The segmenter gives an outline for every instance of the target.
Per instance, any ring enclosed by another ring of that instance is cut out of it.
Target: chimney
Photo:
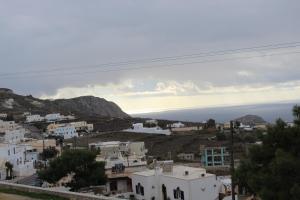
[[[162,169],[163,173],[172,173],[173,171],[173,161],[163,161],[162,165]]]

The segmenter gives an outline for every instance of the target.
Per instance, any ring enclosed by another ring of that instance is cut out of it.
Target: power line
[[[0,76],[7,76],[20,74],[41,73],[49,72],[66,70],[70,69],[74,70],[75,69],[82,69],[82,67],[89,68],[98,68],[102,66],[107,66],[105,67],[112,66],[129,65],[138,64],[158,62],[162,62],[178,60],[187,59],[191,59],[207,57],[227,55],[235,54],[240,53],[246,53],[256,51],[275,50],[282,49],[299,47],[300,46],[300,42],[290,42],[288,43],[283,43],[273,44],[258,46],[247,47],[245,48],[231,49],[216,51],[204,52],[200,53],[188,54],[179,55],[175,56],[161,57],[146,59],[132,60],[120,62],[113,62],[96,65],[69,67],[60,67],[43,70],[34,70],[19,72],[4,73],[0,74]]]
[[[24,76],[31,75],[30,78],[34,74],[40,74],[44,75],[46,74],[58,72],[61,74],[65,74],[67,72],[63,70],[85,70],[89,68],[98,70],[100,68],[107,70],[104,68],[119,66],[141,65],[153,63],[158,63],[158,64],[163,62],[193,59],[211,57],[228,55],[232,55],[236,54],[245,53],[257,52],[257,53],[265,51],[285,49],[300,47],[300,42],[289,42],[287,43],[282,43],[272,44],[257,46],[248,47],[235,49],[231,49],[215,51],[204,52],[200,53],[188,54],[179,55],[175,56],[161,57],[146,59],[132,60],[120,62],[112,62],[103,64],[86,66],[81,66],[65,67],[55,68],[40,70],[33,70],[17,72],[5,73],[0,74],[0,77],[4,78],[8,77],[12,78],[18,76]],[[121,68],[116,69],[107,69],[108,71],[112,70],[117,71]]]
[[[110,72],[127,71],[156,68],[163,68],[179,66],[197,64],[211,63],[218,62],[222,62],[235,60],[252,59],[252,58],[265,57],[278,56],[283,55],[300,54],[300,51],[291,51],[289,52],[283,52],[279,53],[267,54],[252,56],[247,56],[231,58],[217,59],[197,61],[185,62],[181,63],[177,63],[160,65],[140,66],[122,68],[108,69],[98,69],[90,71],[78,72],[73,72],[67,73],[59,72],[60,74],[67,75],[77,75],[88,74],[97,72],[106,73]],[[55,76],[58,74],[50,74],[29,74],[25,77],[46,77]],[[17,74],[14,76],[2,77],[2,79],[15,78],[24,78],[23,74]]]

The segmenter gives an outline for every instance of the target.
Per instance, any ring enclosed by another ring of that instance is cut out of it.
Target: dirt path
[[[0,193],[0,200],[37,200],[32,198],[28,197],[25,197],[17,195],[9,194]]]

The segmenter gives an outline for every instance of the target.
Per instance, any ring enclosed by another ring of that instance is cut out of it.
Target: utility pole
[[[234,134],[235,123],[234,121],[230,121],[231,137],[231,188],[232,200],[235,200],[235,190],[234,173],[235,172],[234,165],[234,136],[233,138]]]
[[[169,160],[172,160],[172,152],[170,150],[168,153]]]
[[[43,153],[45,149],[45,144],[44,137],[43,135]]]

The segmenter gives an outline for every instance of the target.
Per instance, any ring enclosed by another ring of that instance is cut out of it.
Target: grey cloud
[[[84,66],[115,61],[119,61],[184,54],[205,51],[228,49],[298,40],[300,32],[299,9],[300,2],[296,0],[287,1],[273,0],[259,1],[261,0],[247,1],[232,0],[228,1],[183,1],[175,0],[161,1],[157,0],[151,1],[126,0],[122,1],[46,1],[29,0],[25,1],[4,1],[0,2],[0,63],[1,73],[45,69],[50,69],[54,67],[83,66],[79,72],[87,70]],[[0,79],[1,86],[9,87],[23,93],[32,93],[36,95],[43,93],[53,94],[58,88],[69,86],[80,87],[90,84],[122,83],[126,79],[144,80],[155,78],[158,82],[171,80],[186,81],[191,80],[201,87],[204,83],[209,82],[217,86],[225,86],[258,83],[266,84],[298,80],[300,75],[299,59],[296,55],[272,58],[262,60],[258,59],[204,64],[199,65],[149,69],[137,71],[123,71],[111,73],[96,72],[71,76],[57,73],[53,76],[29,77],[9,79]],[[246,69],[254,74],[250,77],[239,77],[236,72]],[[277,68],[268,67],[269,65],[277,66]]]

